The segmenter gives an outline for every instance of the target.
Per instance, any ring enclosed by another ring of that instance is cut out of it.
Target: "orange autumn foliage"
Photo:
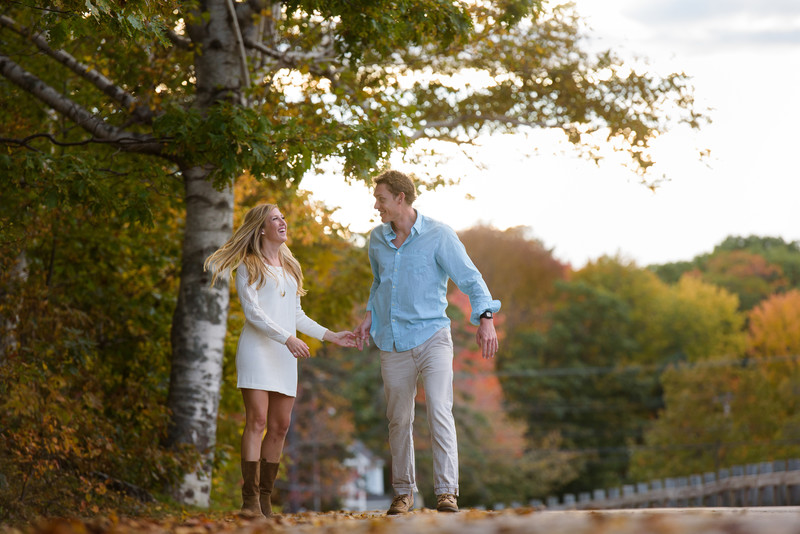
[[[800,354],[800,290],[795,289],[783,294],[776,294],[765,300],[751,311],[749,319],[749,352],[753,357],[776,356],[790,356]]]
[[[525,448],[524,425],[520,422],[511,420],[505,411],[502,387],[495,371],[496,359],[484,359],[478,346],[474,339],[476,327],[469,323],[470,305],[468,297],[459,290],[452,290],[448,296],[451,306],[455,306],[464,313],[464,319],[452,325],[455,339],[462,339],[463,334],[470,336],[469,343],[455,345],[454,364],[454,387],[456,395],[468,402],[471,409],[485,417],[489,425],[488,431],[490,439],[486,440],[486,453],[502,455],[512,458],[521,456]],[[497,314],[494,320],[500,343],[500,350],[496,357],[503,357],[503,331],[504,315]]]

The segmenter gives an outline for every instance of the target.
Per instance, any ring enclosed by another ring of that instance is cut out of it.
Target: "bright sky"
[[[660,139],[654,157],[659,163],[654,176],[666,175],[668,180],[654,192],[640,184],[638,177],[612,160],[596,166],[569,153],[559,153],[551,133],[541,132],[481,140],[481,149],[473,154],[483,169],[458,156],[436,169],[444,176],[461,178],[460,185],[421,195],[415,204],[420,211],[460,230],[484,222],[501,229],[521,225],[530,227],[532,236],[542,241],[558,259],[579,268],[602,255],[620,255],[641,265],[687,260],[710,250],[729,235],[754,235],[783,237],[787,241],[800,241],[800,173],[797,161],[800,147],[800,2],[793,0],[575,0],[575,5],[592,29],[590,47],[613,48],[624,58],[647,57],[653,70],[664,74],[681,70],[692,76],[699,106],[710,109],[713,122],[698,133],[678,128]],[[339,207],[336,218],[363,233],[376,224],[372,193],[363,186],[349,187],[329,175],[305,177],[302,185],[330,207]],[[391,166],[407,172],[420,172],[398,158]],[[697,151],[710,148],[711,159],[701,161]]]

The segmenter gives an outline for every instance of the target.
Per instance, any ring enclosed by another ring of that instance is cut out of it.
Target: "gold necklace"
[[[285,273],[285,268],[284,270],[282,266],[281,268],[282,276],[283,280],[283,284],[281,287],[281,297],[285,297],[286,293],[285,288],[286,290],[286,282],[287,284]]]

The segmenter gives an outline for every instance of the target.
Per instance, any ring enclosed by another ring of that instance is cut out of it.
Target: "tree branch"
[[[251,39],[245,39],[244,44],[249,48],[259,51],[268,56],[278,61],[280,67],[296,67],[302,63],[309,62],[309,72],[318,75],[331,78],[335,75],[335,71],[329,68],[324,70],[317,67],[312,63],[328,61],[334,61],[336,57],[319,56],[319,55],[310,53],[306,54],[300,54],[282,53],[269,47],[264,43],[255,41]]]
[[[409,137],[412,142],[424,137],[431,137],[426,134],[424,130],[433,129],[451,129],[469,122],[477,122],[483,124],[492,122],[497,123],[503,123],[515,126],[525,126],[533,128],[546,128],[550,126],[540,121],[526,121],[512,116],[492,114],[466,114],[447,120],[429,122]]]
[[[150,109],[140,105],[137,98],[126,91],[95,69],[81,63],[64,50],[53,50],[42,33],[30,34],[23,28],[19,27],[14,20],[4,15],[0,15],[0,25],[10,29],[19,35],[30,40],[43,52],[58,61],[73,72],[94,85],[105,94],[120,104],[123,109],[133,111],[134,116],[143,122],[148,123],[152,120],[153,114]]]
[[[183,36],[178,34],[174,31],[170,29],[165,32],[168,38],[175,46],[184,50],[188,50],[191,49],[192,44],[191,40]]]
[[[235,36],[238,48],[239,47],[242,76],[242,87],[246,88],[250,86],[250,79],[245,49],[241,30],[239,24],[235,8],[233,4],[233,0],[226,0],[226,6],[232,21]]]
[[[52,136],[49,134],[35,134],[22,139],[0,137],[0,143],[8,145],[18,145],[26,148],[32,151],[41,153],[42,151],[30,145],[29,142],[32,139],[39,137],[50,137],[52,141]]]
[[[279,41],[277,25],[283,15],[280,2],[271,0],[270,5],[266,6],[262,0],[248,0],[248,6],[253,13],[259,13],[259,24],[254,36],[251,36],[249,32],[244,32],[245,42],[249,39],[258,43],[263,43],[269,46],[276,47]],[[265,54],[255,48],[256,53],[255,58],[257,59],[256,70],[261,69],[265,63]]]
[[[77,12],[70,10],[60,10],[48,7],[33,6],[28,2],[22,2],[14,0],[7,0],[8,3],[10,3],[22,6],[26,8],[38,10],[43,11],[50,13],[56,13],[68,15],[75,15]]]
[[[37,133],[21,138],[12,138],[0,137],[0,143],[23,146],[33,151],[40,151],[29,144],[31,140],[42,138],[46,139],[53,144],[57,146],[67,147],[74,146],[81,146],[91,144],[118,144],[120,140],[114,139],[100,139],[93,137],[79,141],[59,141],[54,135],[47,133]]]
[[[250,39],[245,39],[244,44],[249,48],[254,49],[287,65],[290,65],[290,62],[281,53],[276,50],[269,48],[266,44]]]
[[[163,156],[161,142],[151,136],[127,131],[109,124],[103,120],[61,94],[13,61],[7,56],[0,54],[0,74],[19,87],[70,119],[93,136],[96,142],[102,141],[115,144],[125,151],[152,155]]]

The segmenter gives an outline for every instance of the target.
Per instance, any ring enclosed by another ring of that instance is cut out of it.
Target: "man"
[[[448,277],[469,297],[472,309],[471,322],[478,326],[476,338],[484,358],[493,358],[499,346],[492,316],[500,309],[500,301],[493,300],[482,277],[466,253],[464,246],[450,227],[420,214],[412,205],[416,197],[414,185],[410,178],[401,172],[389,170],[374,179],[375,206],[383,222],[370,233],[369,256],[374,279],[370,292],[365,318],[355,331],[359,349],[369,342],[370,333],[381,352],[381,366],[389,423],[389,439],[392,457],[392,484],[396,495],[387,514],[407,513],[413,507],[413,493],[417,491],[414,468],[413,423],[417,378],[422,375],[433,449],[434,485],[438,511],[458,512],[458,457],[455,424],[452,412],[453,398],[453,348],[449,320],[446,315]]]

